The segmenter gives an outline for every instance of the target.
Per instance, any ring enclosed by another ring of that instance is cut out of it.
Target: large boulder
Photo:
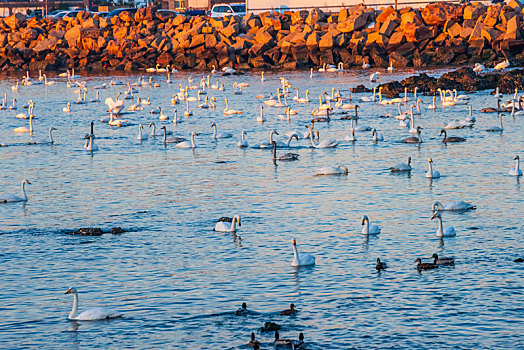
[[[482,3],[478,2],[473,2],[466,6],[463,11],[463,16],[464,20],[472,20],[476,21],[479,17],[483,16],[487,11],[487,6]]]
[[[457,11],[460,7],[451,3],[443,2],[436,3],[431,3],[424,7],[421,14],[424,21],[427,25],[444,25],[448,19],[453,19],[457,17]]]
[[[3,19],[4,23],[10,28],[14,30],[19,28],[24,24],[26,20],[26,16],[21,13],[16,13]]]

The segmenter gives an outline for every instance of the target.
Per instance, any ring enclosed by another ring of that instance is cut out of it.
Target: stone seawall
[[[518,65],[524,65],[523,6],[516,0],[511,0],[510,4],[487,6],[477,3],[462,5],[447,3],[432,3],[421,9],[404,8],[397,11],[390,7],[383,8],[379,11],[360,5],[329,15],[317,10],[291,12],[283,14],[271,13],[214,19],[202,16],[188,17],[180,15],[170,18],[163,17],[153,8],[140,9],[134,16],[124,11],[116,18],[106,19],[83,12],[71,20],[27,19],[20,13],[0,20],[0,70],[38,70],[49,71],[71,68],[94,70],[138,70],[149,67],[170,65],[178,69],[209,70],[213,67],[231,66],[240,69],[299,69],[343,62],[345,68],[369,63],[373,67],[395,67],[439,65],[460,65],[481,62],[489,67],[504,59]]]

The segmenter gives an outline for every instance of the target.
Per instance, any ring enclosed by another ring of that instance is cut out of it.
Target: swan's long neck
[[[429,166],[428,172],[433,176],[432,162],[428,162],[428,168]]]
[[[73,292],[73,297],[74,297],[72,310],[71,311],[69,315],[69,319],[75,319],[77,315],[78,305],[78,294],[77,292]]]
[[[411,128],[413,129],[415,128],[414,119],[413,106],[411,106],[410,117]]]
[[[139,125],[138,139],[141,140],[142,138],[142,129]]]
[[[521,173],[520,172],[519,166],[520,160],[519,158],[516,159],[515,172],[517,174]]]
[[[437,216],[438,222],[438,230],[437,235],[440,237],[444,236],[443,235],[444,230],[443,229],[443,225],[442,218],[439,216]]]
[[[152,129],[151,136],[155,136],[156,127],[154,123],[151,123]]]
[[[502,115],[499,111],[499,124],[501,129],[503,129],[502,116]]]
[[[232,233],[234,231],[236,231],[236,225],[239,219],[240,218],[236,215],[235,215],[232,220],[231,229]]]
[[[443,206],[439,201],[435,201],[432,206],[432,211],[434,212],[441,208],[443,208]]]
[[[445,142],[447,137],[447,133],[444,129],[443,132],[444,135],[442,141],[443,142]]]
[[[274,132],[273,130],[270,134],[269,141],[270,145],[273,141],[273,136]]]
[[[216,125],[213,125],[213,133],[212,137],[216,139],[217,131]]]
[[[52,128],[50,128],[49,131],[49,141],[51,144],[55,142],[53,142],[52,132]]]
[[[94,143],[93,138],[94,137],[90,136],[89,141],[88,150],[93,150],[94,146]]]
[[[24,182],[22,184],[22,191],[24,200],[27,201],[27,197],[25,187],[26,182],[24,179]]]
[[[293,138],[294,136],[295,138],[295,134],[291,134],[288,139],[287,141],[287,145],[289,148],[290,144],[290,143]]]
[[[29,128],[31,136],[33,132],[32,118],[31,113],[29,117],[29,122],[30,128]]]
[[[311,143],[314,148],[317,148],[317,145],[315,145],[314,140],[313,134],[313,130],[311,128],[310,131],[310,137]]]
[[[195,148],[195,144],[194,139],[195,134],[194,131],[191,135],[191,140],[192,148]]]
[[[364,225],[365,223],[364,232],[366,234],[370,233],[369,232],[369,218],[366,216],[364,219]]]
[[[241,141],[244,142],[245,140],[244,136],[245,134],[243,131],[241,134]]]
[[[417,130],[417,134],[419,139],[419,143],[422,143],[422,139],[420,130]]]
[[[166,143],[167,141],[167,132],[165,128],[163,130],[163,142]],[[154,129],[154,126],[153,127]]]
[[[417,97],[417,87],[415,87],[414,90],[414,98],[416,101]],[[418,103],[417,104],[418,106]]]
[[[300,256],[297,249],[296,244],[292,244],[293,248],[294,256],[297,261],[298,265],[300,265]]]
[[[420,105],[420,100],[416,100],[416,104],[417,112],[420,113],[421,113],[419,103]]]

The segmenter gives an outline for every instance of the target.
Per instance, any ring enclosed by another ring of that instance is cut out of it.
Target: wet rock
[[[126,230],[125,230],[120,227],[114,227],[111,229],[111,233],[114,234],[121,234],[126,232]]]
[[[71,233],[71,234],[75,235],[92,236],[99,236],[103,234],[104,232],[101,230],[103,229],[90,227],[88,228],[80,228],[77,230]]]

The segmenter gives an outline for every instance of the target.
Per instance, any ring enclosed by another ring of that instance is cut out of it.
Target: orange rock
[[[382,24],[379,30],[379,33],[388,37],[392,36],[391,35],[399,25],[399,21],[397,20],[388,19],[387,21]]]
[[[463,17],[465,20],[469,19],[474,20],[476,21],[479,17],[483,16],[487,11],[487,7],[483,4],[479,2],[473,2],[465,7],[463,11]]]
[[[435,3],[431,3],[427,5],[423,8],[421,13],[424,21],[427,25],[444,25],[447,20],[456,18],[456,10],[462,8],[458,5],[455,5],[451,3],[443,2],[439,2]]]
[[[393,15],[393,19],[399,18],[398,17],[396,10],[391,6],[384,8],[381,9],[381,13],[376,17],[376,22],[379,23],[384,23],[389,17]]]
[[[319,43],[318,41],[319,49],[322,50],[328,50],[333,48],[334,41],[333,40],[333,34],[329,32],[328,32],[321,36]]]
[[[17,29],[21,27],[25,22],[26,20],[26,16],[21,13],[16,13],[3,19],[3,21],[9,28],[13,29]]]

